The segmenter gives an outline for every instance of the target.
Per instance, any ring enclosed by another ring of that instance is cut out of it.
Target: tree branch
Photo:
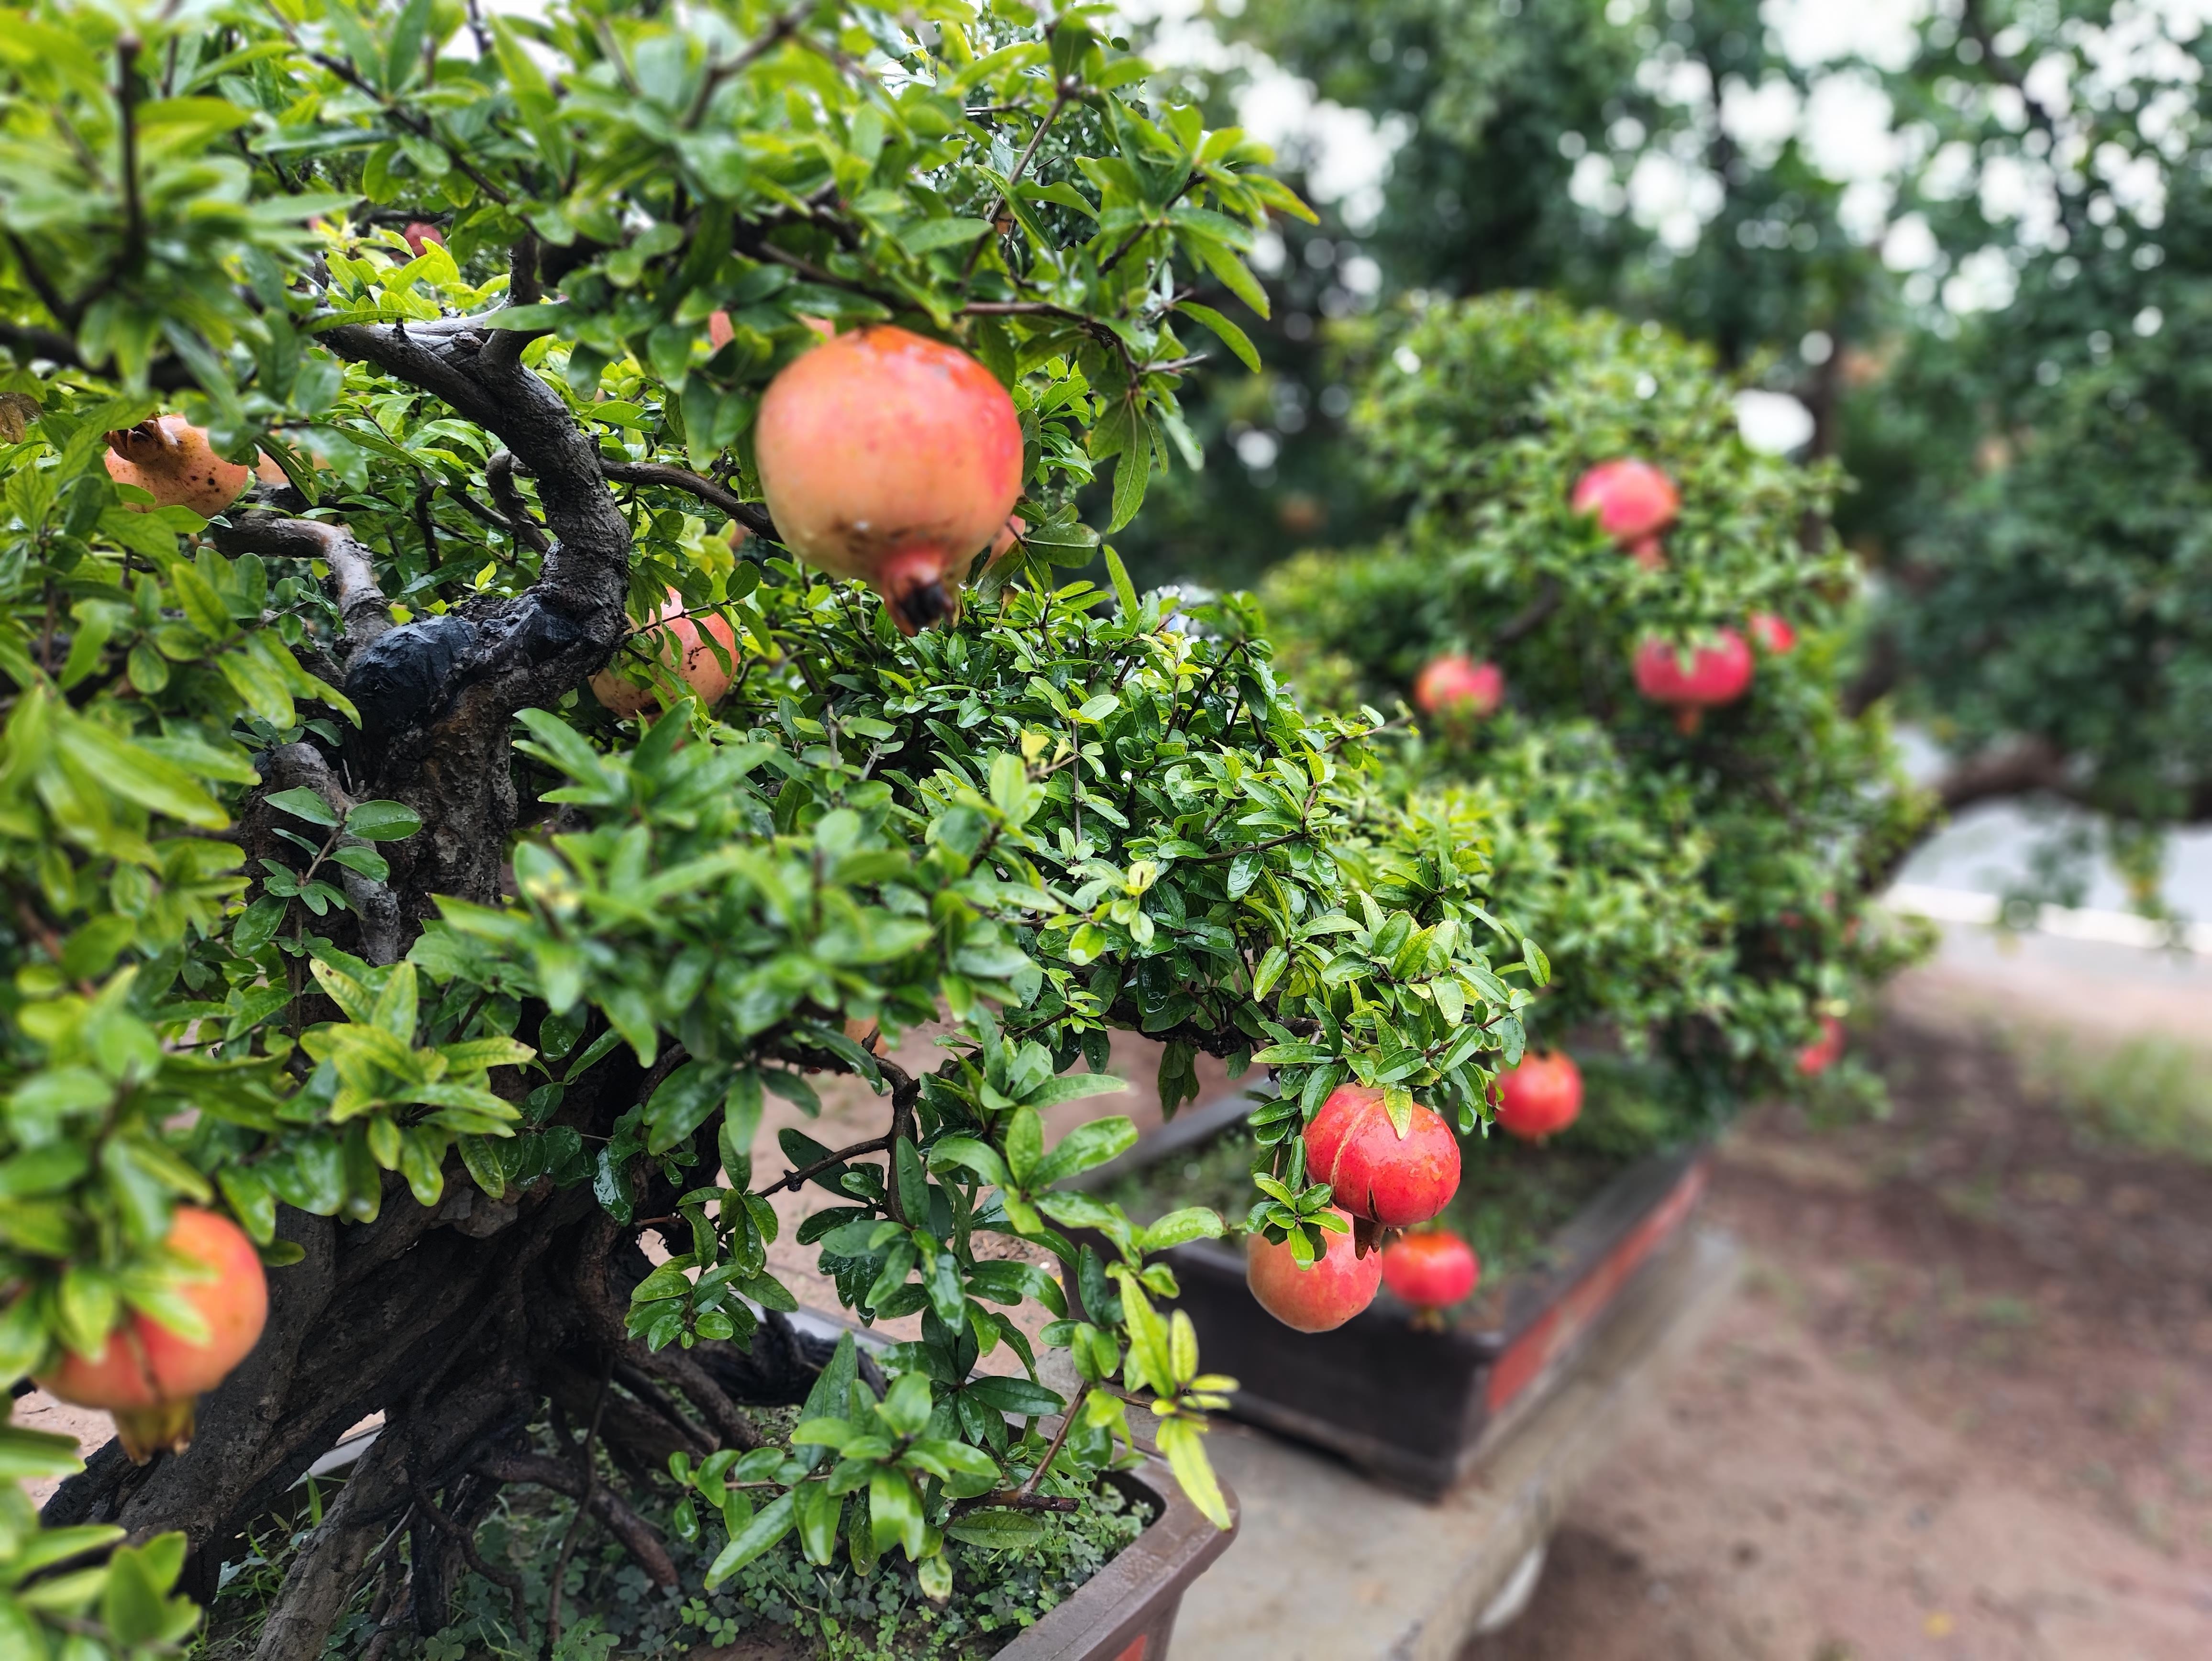
[[[408,1481],[417,1512],[439,1531],[455,1542],[468,1567],[481,1578],[507,1591],[518,1642],[527,1631],[527,1611],[524,1584],[520,1574],[514,1570],[493,1565],[482,1556],[472,1532],[441,1511],[410,1461],[407,1469]]]
[[[516,539],[542,556],[549,551],[550,542],[514,482],[515,463],[511,453],[502,448],[488,458],[485,465],[487,483],[498,509],[507,520]]]
[[[688,470],[665,464],[602,461],[602,472],[611,482],[647,485],[661,485],[685,491],[718,510],[756,536],[781,544],[781,538],[764,505],[745,502],[719,484]]]
[[[620,1495],[604,1485],[593,1485],[587,1508],[610,1530],[655,1585],[665,1588],[677,1585],[679,1578],[665,1548],[652,1528]],[[573,1499],[583,1500],[584,1482],[574,1469],[543,1454],[494,1454],[478,1460],[473,1468],[477,1473],[501,1482],[540,1486]]]
[[[865,1154],[890,1152],[893,1142],[892,1135],[887,1134],[848,1147],[809,1165],[789,1171],[775,1183],[755,1189],[756,1194],[764,1196],[788,1189],[795,1192],[822,1173]]]
[[[1965,762],[1938,782],[1935,788],[1946,812],[1954,813],[1984,800],[2041,791],[2053,793],[2090,806],[2072,787],[2063,757],[2045,739],[2033,737]]]
[[[228,526],[216,526],[212,535],[218,549],[228,555],[253,553],[271,557],[324,560],[331,573],[347,639],[356,650],[381,636],[394,626],[389,614],[389,603],[377,582],[368,550],[343,526],[263,512],[233,514]]]

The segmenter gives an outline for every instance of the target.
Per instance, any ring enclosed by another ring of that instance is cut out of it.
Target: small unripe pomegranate
[[[1248,1237],[1248,1285],[1260,1305],[1278,1320],[1300,1332],[1318,1333],[1341,1326],[1371,1304],[1382,1281],[1381,1253],[1357,1254],[1352,1234],[1323,1232],[1324,1251],[1310,1267],[1299,1266],[1288,1244],[1273,1244],[1257,1232]],[[1336,1214],[1349,1226],[1352,1220],[1339,1208]]]
[[[1662,539],[1655,536],[1640,539],[1628,545],[1626,551],[1632,561],[1644,569],[1654,572],[1666,569],[1668,563]]]
[[[1435,1312],[1460,1302],[1472,1293],[1480,1280],[1480,1261],[1472,1248],[1455,1233],[1441,1230],[1403,1235],[1381,1253],[1382,1280],[1394,1295],[1420,1311]]]
[[[416,221],[408,223],[401,234],[414,255],[419,258],[433,242],[443,247],[446,240],[442,230],[432,222]]]
[[[710,707],[731,689],[736,658],[735,635],[731,624],[720,616],[689,617],[682,596],[672,587],[661,609],[637,643],[675,671],[705,707]],[[601,703],[618,717],[628,719],[658,706],[653,688],[640,680],[629,678],[623,667],[627,649],[618,652],[616,661],[591,678],[591,690]],[[707,635],[724,649],[729,667],[702,636],[699,624],[703,621]]]
[[[1405,1227],[1437,1215],[1455,1195],[1462,1175],[1458,1141],[1438,1114],[1414,1104],[1407,1134],[1401,1138],[1389,1118],[1382,1090],[1347,1084],[1333,1091],[1305,1131],[1309,1179],[1330,1183],[1334,1203],[1352,1215],[1385,1227]]]
[[[1761,612],[1752,615],[1747,623],[1747,630],[1752,640],[1767,654],[1776,656],[1787,655],[1794,650],[1798,640],[1795,630],[1786,620],[1773,613]]]
[[[1845,1045],[1845,1031],[1842,1021],[1832,1015],[1823,1015],[1820,1021],[1821,1037],[1800,1050],[1796,1059],[1796,1065],[1800,1075],[1810,1078],[1823,1073],[1841,1059]]]
[[[872,325],[838,337],[797,358],[779,374],[763,400],[755,432],[755,452],[767,503],[786,546],[832,575],[867,580],[883,595],[894,622],[907,634],[957,613],[957,589],[971,560],[1000,534],[1020,494],[1024,439],[1012,399],[988,369],[966,354],[895,327]]]
[[[1685,733],[1695,732],[1705,709],[1730,703],[1741,697],[1752,681],[1754,662],[1748,643],[1733,630],[1719,629],[1711,643],[1696,647],[1686,657],[1672,642],[1649,636],[1638,646],[1632,669],[1638,690],[1649,700],[1674,708],[1678,724]]]
[[[268,1311],[264,1268],[250,1240],[230,1220],[197,1208],[179,1207],[166,1244],[172,1250],[211,1271],[209,1278],[183,1283],[178,1292],[204,1318],[210,1330],[204,1342],[191,1343],[144,1314],[131,1314],[110,1333],[102,1352],[90,1357],[65,1352],[58,1366],[34,1382],[58,1399],[109,1411],[125,1451],[136,1463],[146,1463],[156,1449],[182,1451],[191,1442],[197,1396],[218,1384],[251,1352],[262,1332]]]
[[[1492,661],[1476,662],[1462,654],[1449,654],[1434,659],[1424,666],[1415,681],[1412,697],[1415,706],[1425,715],[1464,719],[1483,719],[1493,715],[1504,699],[1503,672]]]
[[[1670,526],[1680,510],[1680,494],[1671,478],[1653,464],[1634,458],[1623,458],[1599,464],[1583,473],[1574,486],[1570,505],[1577,512],[1595,514],[1600,528],[1619,545],[1635,553],[1641,563],[1647,556],[1638,545],[1652,543],[1651,551],[1656,553],[1656,539]]]
[[[1526,1141],[1548,1137],[1573,1123],[1579,1115],[1583,1094],[1583,1081],[1573,1058],[1560,1050],[1527,1055],[1518,1067],[1499,1075],[1493,1090],[1495,1123],[1507,1132]]]
[[[106,435],[109,453],[102,459],[112,478],[117,483],[140,486],[153,494],[155,507],[184,506],[208,519],[222,514],[243,493],[254,477],[254,470],[216,455],[205,430],[186,423],[181,416],[167,415]]]

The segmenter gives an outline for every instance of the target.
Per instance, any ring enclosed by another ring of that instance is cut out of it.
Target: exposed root
[[[587,1507],[623,1547],[655,1585],[665,1588],[678,1584],[675,1566],[654,1530],[619,1494],[604,1485],[593,1484]],[[586,1484],[580,1470],[551,1457],[530,1452],[489,1455],[477,1462],[475,1471],[501,1482],[540,1486],[573,1499],[583,1499]]]

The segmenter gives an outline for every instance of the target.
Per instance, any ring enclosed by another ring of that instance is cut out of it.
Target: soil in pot
[[[942,1604],[921,1593],[913,1569],[896,1551],[860,1570],[842,1538],[830,1565],[807,1562],[795,1532],[710,1592],[703,1585],[708,1569],[727,1541],[719,1517],[703,1515],[696,1540],[682,1540],[676,1526],[677,1486],[655,1474],[617,1470],[602,1460],[600,1481],[615,1482],[665,1545],[680,1578],[678,1587],[660,1591],[595,1518],[586,1522],[563,1577],[562,1628],[553,1661],[981,1661],[1068,1597],[1155,1520],[1140,1504],[1109,1484],[1084,1491],[1056,1475],[1043,1486],[1080,1499],[1074,1513],[1036,1513],[1035,1539],[1005,1549],[949,1542],[954,1591]],[[535,1661],[539,1653],[551,1574],[575,1512],[573,1500],[540,1488],[507,1487],[477,1531],[477,1549],[487,1565],[520,1575],[531,1630],[518,1635],[509,1591],[471,1571],[455,1584],[450,1625],[425,1639],[404,1628],[386,1638],[380,1661]],[[252,1653],[262,1616],[312,1523],[305,1511],[298,1518],[275,1518],[243,1561],[228,1567],[193,1661],[242,1661]],[[374,1584],[365,1585],[332,1631],[325,1661],[364,1657],[375,1643]],[[750,1409],[769,1436],[787,1436],[799,1418],[797,1409]],[[532,1438],[538,1452],[558,1452],[550,1430],[540,1426]],[[335,1493],[327,1482],[309,1500],[317,1518]]]
[[[1469,1242],[1481,1262],[1481,1281],[1474,1296],[1453,1314],[1456,1322],[1476,1326],[1494,1325],[1502,1315],[1504,1287],[1515,1275],[1544,1266],[1558,1231],[1625,1170],[1650,1153],[1686,1145],[1708,1132],[1711,1123],[1701,1113],[1676,1105],[1659,1089],[1657,1070],[1615,1056],[1579,1056],[1586,1086],[1583,1111],[1574,1124],[1540,1142],[1524,1142],[1494,1129],[1461,1138],[1462,1173],[1459,1190],[1437,1222]],[[1241,1123],[1206,1142],[1138,1168],[1098,1190],[1101,1198],[1121,1205],[1133,1220],[1146,1221],[1182,1206],[1209,1206],[1232,1221],[1245,1216],[1258,1196],[1250,1182],[1255,1159],[1263,1152]]]

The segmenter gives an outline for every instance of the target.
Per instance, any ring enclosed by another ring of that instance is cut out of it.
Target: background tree
[[[348,1427],[381,1409],[386,1427],[292,1564],[258,1640],[264,1657],[313,1656],[364,1572],[383,1576],[383,1628],[434,1632],[479,1519],[511,1482],[580,1494],[657,1582],[671,1571],[592,1448],[722,1500],[722,1576],[794,1530],[811,1559],[902,1554],[927,1595],[952,1585],[945,1530],[977,1503],[1013,1516],[1082,1489],[1126,1443],[1125,1402],[1143,1402],[1192,1497],[1224,1517],[1200,1437],[1214,1392],[1152,1251],[1221,1226],[1194,1212],[1136,1231],[1112,1208],[1055,1188],[1134,1136],[1108,1119],[1043,1147],[1038,1109],[1095,1091],[1110,1027],[1164,1039],[1164,1098],[1187,1096],[1195,1051],[1275,1062],[1279,1132],[1345,1077],[1431,1099],[1470,1126],[1543,962],[1419,826],[1383,812],[1364,721],[1307,716],[1279,688],[1244,606],[1171,619],[1107,557],[1111,588],[1054,585],[1053,562],[1094,557],[1072,496],[1111,463],[1110,523],[1126,523],[1174,453],[1177,390],[1207,334],[1241,340],[1220,305],[1258,295],[1240,251],[1289,195],[1238,136],[1139,92],[1144,68],[1099,38],[1094,12],[733,3],[667,14],[583,3],[515,21],[442,6],[189,9],[137,18],[49,0],[0,26],[0,344],[10,353],[0,633],[6,1041],[0,1127],[0,1372],[12,1378],[100,1348],[129,1315],[176,1321],[193,1270],[162,1246],[179,1202],[226,1207],[273,1266],[266,1335],[204,1408],[192,1451],[137,1466],[107,1447],[33,1519],[13,1480],[75,1463],[55,1439],[0,1431],[0,1633],[23,1655],[156,1648],[186,1629],[241,1532]],[[866,588],[823,581],[777,554],[749,441],[763,389],[830,321],[844,330],[885,319],[967,346],[1011,390],[1024,436],[1022,544],[970,589],[959,622],[911,637]],[[785,1323],[764,1193],[812,1183],[838,1201],[801,1232],[861,1317],[921,1316],[880,1400]],[[733,688],[713,713],[664,669],[657,716],[619,721],[585,686],[674,593]],[[855,1074],[885,1098],[884,1134],[840,1150],[787,1136],[788,1172],[754,1172],[749,1153],[764,1089],[808,1104],[816,1070]],[[162,405],[205,433],[208,490],[234,490],[261,450],[271,478],[207,520],[156,476],[183,445]],[[1044,1302],[1085,1392],[1063,1402],[1005,1305]],[[949,1010],[944,1064],[911,1077],[876,1046]],[[763,1447],[745,1403],[805,1400],[812,1423],[791,1447]],[[547,1459],[522,1439],[546,1401],[596,1431]],[[1273,1232],[1315,1237],[1305,1194]],[[1112,1262],[1069,1244],[1074,1226],[1103,1232]],[[1029,1243],[1018,1262],[980,1250],[992,1232]]]
[[[1558,979],[1529,1017],[1534,1043],[1647,1062],[1637,1086],[1667,1110],[1662,1135],[1715,1121],[1749,1094],[1800,1081],[1806,1051],[1861,990],[1911,957],[1914,939],[1864,917],[1868,891],[1912,835],[1921,810],[1899,775],[1882,717],[1844,713],[1840,691],[1855,601],[1854,563],[1824,525],[1833,465],[1808,468],[1750,451],[1736,431],[1729,385],[1706,353],[1657,327],[1519,294],[1405,306],[1360,332],[1361,392],[1352,418],[1380,497],[1403,505],[1401,527],[1370,551],[1302,556],[1273,571],[1262,594],[1302,684],[1387,706],[1410,694],[1432,707],[1437,664],[1479,660],[1501,691],[1433,711],[1399,764],[1484,815],[1491,828],[1490,891],[1547,943]],[[1626,458],[1657,465],[1679,488],[1680,508],[1658,542],[1626,547],[1573,502],[1589,469]],[[1676,659],[1726,646],[1742,673],[1695,706]]]

